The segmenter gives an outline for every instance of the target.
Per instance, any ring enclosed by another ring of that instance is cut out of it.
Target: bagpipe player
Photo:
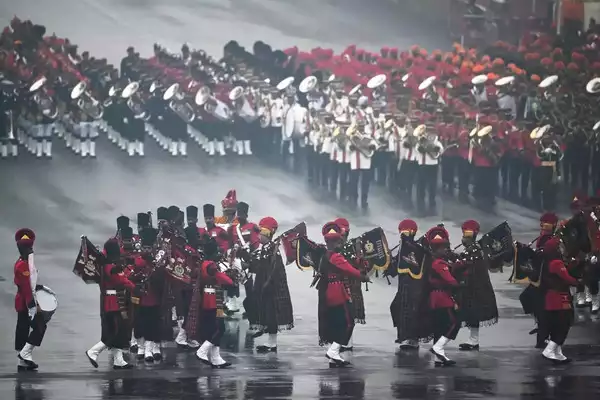
[[[321,345],[330,344],[325,356],[329,361],[330,367],[342,367],[351,364],[340,356],[341,346],[347,346],[352,335],[355,326],[351,298],[342,279],[348,277],[364,282],[369,282],[369,278],[351,265],[340,252],[343,246],[344,228],[333,222],[328,222],[323,226],[322,231],[326,244],[327,251],[320,263],[318,273],[320,278],[317,284],[318,298],[319,341]]]
[[[217,263],[220,259],[219,247],[215,240],[205,236],[202,245],[205,257],[200,268],[192,297],[186,322],[186,330],[189,338],[196,340],[201,344],[196,353],[197,359],[214,368],[225,368],[231,365],[220,356],[220,343],[225,332],[224,291],[225,287],[233,285],[231,278],[224,273],[220,271]]]
[[[135,289],[135,284],[126,277],[124,271],[124,266],[121,261],[121,251],[118,240],[113,238],[108,240],[104,245],[104,251],[107,263],[102,268],[102,279],[100,287],[101,295],[101,324],[102,328],[101,341],[96,344],[86,351],[86,356],[94,368],[98,368],[98,358],[101,353],[108,349],[110,350],[113,363],[113,369],[130,369],[134,366],[126,362],[123,356],[123,350],[129,348],[132,326],[127,304],[128,300],[128,291]]]
[[[277,352],[277,335],[279,331],[292,329],[294,325],[293,310],[284,263],[279,250],[279,241],[273,238],[278,228],[278,222],[272,217],[264,217],[259,222],[261,245],[254,255],[250,270],[256,272],[253,291],[255,295],[256,319],[253,330],[267,335],[267,341],[256,346],[256,351],[262,353]]]
[[[418,333],[413,331],[415,327],[414,321],[418,319],[418,315],[419,291],[414,289],[414,285],[411,285],[412,278],[406,273],[399,273],[401,247],[393,258],[388,268],[385,273],[385,276],[398,277],[398,286],[396,294],[390,306],[390,310],[393,324],[397,331],[397,337],[396,342],[401,350],[418,350],[419,346]],[[402,238],[404,237],[414,242],[418,229],[418,225],[413,219],[404,219],[399,223],[398,228],[401,237],[400,246],[402,245]]]
[[[479,350],[479,327],[488,326],[498,323],[498,312],[495,294],[489,277],[487,257],[484,253],[485,251],[477,241],[480,230],[480,224],[474,220],[467,220],[461,225],[462,235],[461,242],[466,251],[460,257],[469,261],[465,262],[467,268],[463,269],[464,285],[461,289],[459,302],[460,306],[459,312],[463,326],[469,328],[469,338],[466,342],[459,345],[459,349],[465,351]]]

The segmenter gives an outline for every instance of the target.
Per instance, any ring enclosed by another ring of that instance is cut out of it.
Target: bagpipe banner
[[[391,261],[391,257],[389,248],[385,233],[382,228],[378,227],[364,233],[357,239],[362,258],[368,265],[368,272],[373,269],[377,271],[385,271],[388,267]]]
[[[288,265],[292,263],[297,260],[297,249],[298,241],[300,237],[306,237],[307,232],[306,229],[306,224],[303,222],[281,235],[281,242],[283,246],[285,257],[285,264]]]
[[[417,242],[406,236],[402,236],[402,240],[397,260],[397,271],[399,275],[406,275],[415,280],[422,280],[426,274],[428,266],[431,264],[431,257],[430,252]]]
[[[106,262],[106,258],[87,237],[83,236],[81,239],[81,246],[73,269],[73,273],[82,279],[87,284],[100,284],[101,280],[102,267]]]
[[[533,275],[534,269],[534,263],[536,260],[536,252],[532,247],[519,242],[514,242],[514,249],[513,270],[508,282],[513,283],[528,283]]]
[[[296,264],[300,270],[306,270],[311,269],[318,270],[320,261],[325,253],[326,249],[323,244],[318,244],[309,239],[305,236],[300,236],[296,243]]]
[[[513,256],[514,247],[513,244],[512,231],[508,223],[505,221],[494,228],[482,236],[478,242],[490,260],[492,264],[497,262],[511,260]]]

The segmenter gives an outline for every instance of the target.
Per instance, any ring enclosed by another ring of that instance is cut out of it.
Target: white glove
[[[595,255],[590,258],[590,263],[592,264],[596,264],[598,261],[597,255],[596,257]]]
[[[543,154],[550,154],[554,153],[553,149],[551,148],[547,148],[543,150]]]
[[[34,319],[36,314],[37,314],[37,304],[36,307],[30,308],[28,309],[28,313],[30,320],[32,320]]]

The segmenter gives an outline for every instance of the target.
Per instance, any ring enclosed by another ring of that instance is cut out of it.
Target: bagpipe
[[[378,227],[366,232],[355,238],[350,239],[345,242],[339,252],[345,259],[362,273],[369,276],[376,272],[384,272],[389,266],[391,261],[391,257],[385,233],[382,229]],[[314,279],[310,287],[317,285],[319,280],[323,275],[320,269],[322,258],[325,254],[327,250],[325,245],[314,242],[305,235],[301,235],[296,238],[296,254],[295,261],[299,269],[304,270],[313,269]]]

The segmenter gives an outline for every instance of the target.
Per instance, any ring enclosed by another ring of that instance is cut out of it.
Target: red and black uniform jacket
[[[216,292],[217,286],[233,286],[233,281],[225,274],[219,271],[216,262],[207,260],[202,263],[200,270],[201,280],[203,283],[202,310],[215,310],[217,307],[217,297]]]
[[[15,310],[18,312],[27,312],[29,308],[32,308],[36,306],[34,296],[29,265],[28,261],[19,258],[15,264],[14,269],[14,282],[17,287],[17,292],[15,298]]]
[[[140,297],[140,301],[139,305],[145,307],[154,307],[160,305],[159,296],[157,292],[156,288],[152,281],[151,282],[152,277],[151,276],[145,287],[145,290]],[[148,261],[142,256],[138,255],[134,260],[134,272],[142,276],[149,276],[152,272],[152,263]]]
[[[259,246],[260,242],[260,228],[255,223],[247,222],[244,224],[240,223],[238,226],[242,236],[245,242],[249,244],[250,250],[255,250]],[[235,225],[231,225],[228,230],[228,234],[231,241],[231,245],[240,244],[242,243],[238,235],[238,230]]]
[[[361,279],[361,275],[360,271],[352,266],[343,255],[334,251],[327,251],[321,264],[322,269],[325,275],[322,279],[327,283],[325,291],[325,305],[332,307],[343,305],[351,299],[350,295],[343,281],[343,277],[348,277],[357,279]]]
[[[207,228],[198,228],[198,232],[200,237],[207,235],[215,239],[222,253],[225,254],[230,247],[230,239],[228,234],[226,230],[218,226],[214,226],[210,228],[206,227]]]
[[[106,264],[103,268],[103,278],[101,284],[101,293],[103,300],[102,308],[104,312],[112,312],[121,311],[121,306],[119,303],[119,297],[123,296],[126,289],[134,289],[135,285],[129,280],[123,271],[123,268],[114,264]]]
[[[454,308],[456,307],[456,303],[452,295],[452,289],[459,287],[458,283],[451,273],[448,262],[443,259],[439,258],[432,261],[432,270],[429,278],[429,282],[431,289],[429,296],[429,305],[431,309]]]
[[[578,285],[577,280],[571,276],[562,260],[558,259],[555,259],[548,262],[547,267],[547,273],[542,275],[542,281],[545,292],[544,305],[546,310],[550,311],[567,310],[572,309],[572,300],[569,287]]]

